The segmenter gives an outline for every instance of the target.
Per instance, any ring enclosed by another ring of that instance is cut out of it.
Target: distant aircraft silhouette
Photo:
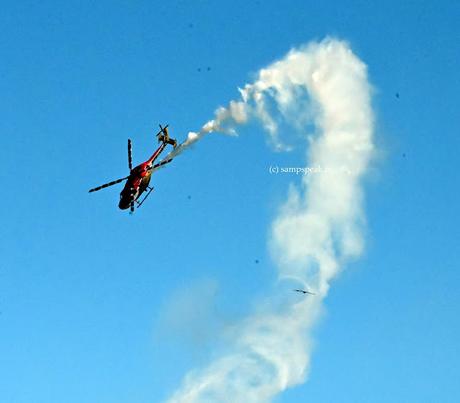
[[[293,291],[305,294],[316,295],[316,294],[309,291],[304,290],[300,289],[294,289]]]

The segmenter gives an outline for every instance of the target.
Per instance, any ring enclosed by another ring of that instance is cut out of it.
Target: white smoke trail
[[[210,131],[228,131],[252,117],[259,118],[275,143],[279,145],[277,118],[295,119],[297,126],[312,118],[319,135],[310,142],[307,154],[309,165],[326,168],[313,175],[304,176],[298,188],[291,186],[287,200],[272,224],[270,247],[279,270],[279,277],[295,279],[301,286],[316,290],[316,295],[289,301],[280,314],[279,310],[253,314],[241,323],[234,343],[228,353],[205,368],[192,371],[186,376],[182,386],[170,398],[169,403],[224,402],[241,403],[268,402],[277,394],[289,387],[304,382],[308,372],[311,349],[310,332],[321,311],[322,301],[327,294],[331,282],[346,259],[359,256],[363,249],[361,230],[363,222],[361,179],[366,170],[373,151],[372,135],[373,121],[366,67],[352,52],[346,42],[331,39],[289,51],[285,57],[260,71],[256,82],[247,85],[241,90],[242,100],[231,102],[229,107],[219,109],[214,120],[207,123],[199,133],[192,134],[177,152],[182,151]],[[310,96],[310,106],[299,108],[306,93]]]
[[[247,122],[249,105],[243,102],[231,101],[227,108],[221,107],[215,113],[215,119],[208,122],[201,128],[199,132],[189,132],[186,140],[182,143],[165,157],[164,160],[172,159],[194,144],[207,134],[214,132],[219,132],[229,134],[236,134],[234,127],[234,125],[243,124]]]

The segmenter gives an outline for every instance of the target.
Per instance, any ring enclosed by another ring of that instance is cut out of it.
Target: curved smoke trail
[[[298,187],[291,187],[286,201],[272,224],[270,247],[278,267],[280,278],[290,278],[317,292],[316,296],[289,302],[282,311],[255,313],[242,322],[230,352],[201,369],[191,371],[185,378],[182,385],[168,401],[171,403],[214,402],[267,402],[287,388],[305,381],[308,372],[311,350],[310,332],[321,311],[322,301],[327,294],[330,283],[347,259],[359,256],[364,248],[361,230],[364,221],[361,181],[373,152],[373,119],[370,101],[371,88],[368,82],[366,66],[353,54],[346,42],[330,39],[289,51],[284,58],[261,70],[256,81],[240,90],[242,97],[240,101],[232,101],[228,107],[218,109],[214,120],[209,122],[197,133],[191,133],[186,141],[173,152],[177,155],[210,131],[230,131],[250,118],[259,119],[277,146],[282,146],[278,134],[278,123],[282,117],[301,126],[313,120],[319,135],[308,144],[307,157],[309,165],[323,167],[321,171],[313,175],[304,176]],[[307,108],[302,100],[307,93],[309,101]]]

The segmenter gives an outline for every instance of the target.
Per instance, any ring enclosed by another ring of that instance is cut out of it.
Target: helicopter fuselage
[[[128,209],[130,206],[131,200],[137,201],[137,200],[146,189],[149,184],[151,177],[152,172],[151,167],[151,163],[147,161],[133,168],[127,180],[123,189],[120,194],[119,208],[123,210]]]

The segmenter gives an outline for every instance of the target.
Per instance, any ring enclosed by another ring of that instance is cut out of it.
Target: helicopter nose
[[[121,202],[120,202],[118,206],[121,210],[124,210],[129,208],[129,204],[125,204]]]
[[[124,198],[121,194],[120,199],[120,201],[118,207],[122,210],[128,209],[130,206],[130,201],[126,198]]]

